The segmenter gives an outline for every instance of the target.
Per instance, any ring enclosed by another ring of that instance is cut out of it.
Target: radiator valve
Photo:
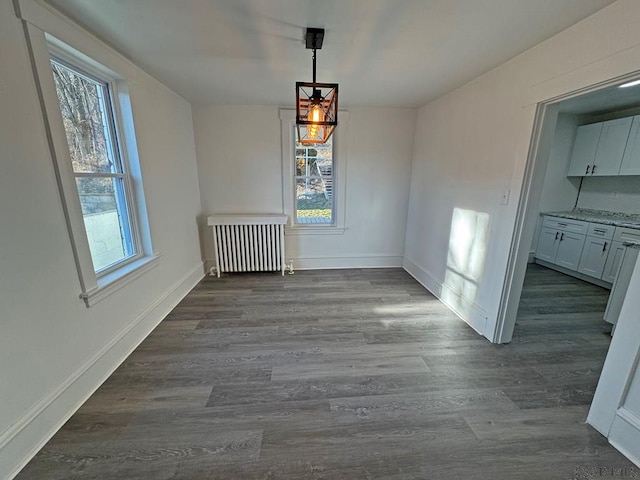
[[[289,259],[287,270],[290,275],[294,274],[294,269],[293,260],[291,259]]]

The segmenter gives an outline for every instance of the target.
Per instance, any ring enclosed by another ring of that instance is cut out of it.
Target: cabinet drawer
[[[640,243],[640,229],[635,229],[624,227],[616,227],[614,235],[613,240],[619,242],[623,242],[627,241],[636,242]]]
[[[588,229],[587,235],[589,236],[606,239],[612,239],[614,234],[615,226],[595,223],[590,223]]]
[[[588,227],[589,223],[577,220],[563,218],[550,216],[545,216],[543,222],[543,227],[554,228],[561,231],[577,233],[582,234],[586,234]]]

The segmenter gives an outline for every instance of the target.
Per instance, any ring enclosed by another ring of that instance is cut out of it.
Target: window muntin
[[[129,190],[129,181],[117,140],[110,86],[108,82],[94,77],[78,68],[53,57],[51,63],[57,95],[68,145],[90,251],[95,272],[100,275],[106,274],[136,256],[138,249],[136,245],[132,220]]]
[[[334,193],[335,179],[335,168],[333,160],[333,136],[325,144],[303,144],[297,141],[297,129],[296,129],[294,181],[294,222],[299,225],[335,225],[335,197]]]

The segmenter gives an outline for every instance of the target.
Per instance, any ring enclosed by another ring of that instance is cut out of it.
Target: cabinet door
[[[542,260],[552,263],[554,263],[559,243],[560,233],[558,230],[546,227],[541,227],[540,233],[536,250],[535,257]]]
[[[611,245],[611,241],[600,238],[587,236],[586,238],[579,265],[578,272],[597,278],[601,278],[609,252]]]
[[[591,173],[591,167],[594,163],[598,143],[603,123],[602,122],[594,124],[579,126],[577,130],[573,148],[572,155],[567,176],[584,176]]]
[[[621,175],[640,175],[640,116],[634,116],[630,133],[627,142],[621,167],[619,173]]]
[[[594,163],[591,170],[591,174],[595,176],[607,176],[618,175],[620,169],[632,122],[632,116],[608,121],[603,123],[596,152]]]
[[[604,269],[603,268],[602,280],[613,283],[614,282],[619,269],[620,265],[625,249],[622,242],[613,242],[610,249]]]
[[[567,269],[576,271],[578,268],[583,248],[585,241],[585,235],[578,234],[567,232],[560,232],[560,240],[557,251],[556,258],[554,263]]]

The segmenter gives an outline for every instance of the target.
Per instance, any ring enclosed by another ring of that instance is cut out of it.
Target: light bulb
[[[319,131],[319,127],[318,123],[324,121],[324,112],[319,104],[315,104],[309,109],[307,117],[308,121],[312,122],[308,127],[308,137],[312,139],[317,138]]]

